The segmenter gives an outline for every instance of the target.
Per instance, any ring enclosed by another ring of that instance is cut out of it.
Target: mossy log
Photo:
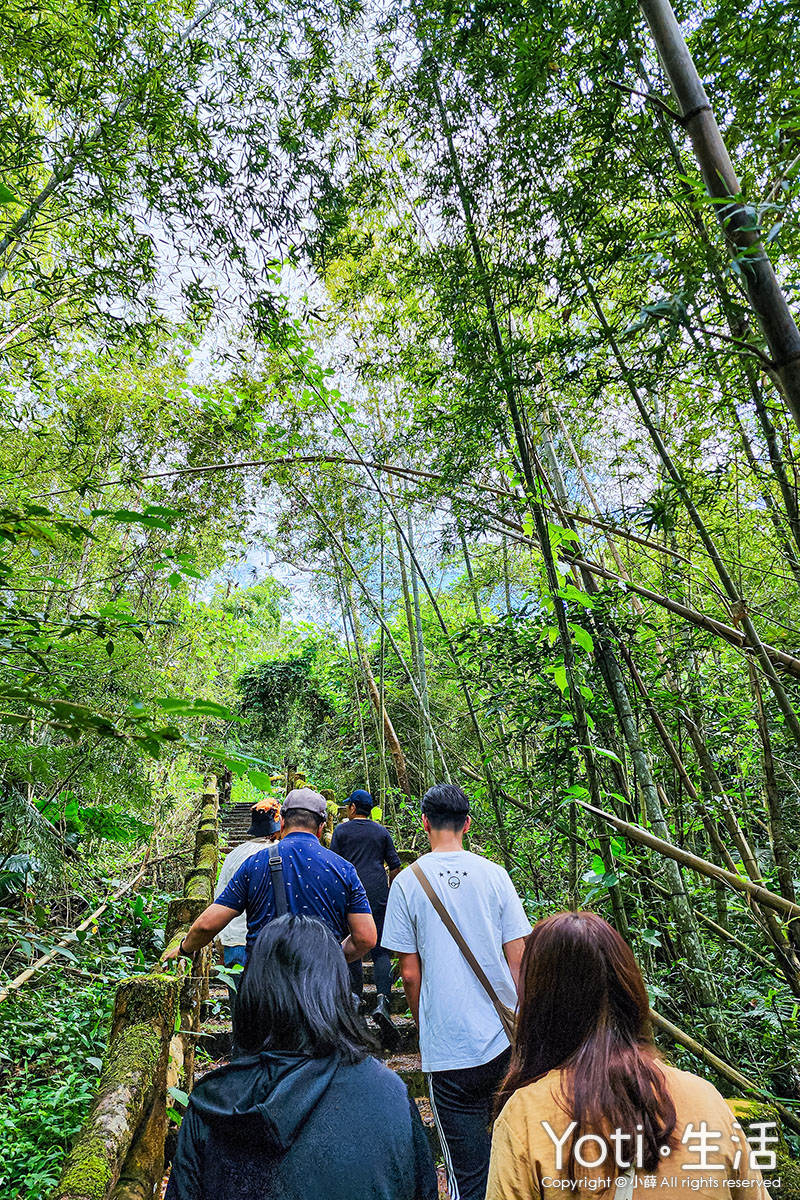
[[[210,970],[212,959],[212,946],[206,946],[193,956],[191,972],[184,976],[179,1002],[181,1039],[183,1043],[183,1055],[182,1088],[189,1093],[193,1087],[197,1036],[200,1030],[203,1005],[208,1000]]]
[[[770,1145],[770,1149],[774,1149],[776,1157],[775,1170],[762,1172],[769,1178],[780,1177],[781,1183],[779,1193],[781,1200],[800,1200],[800,1162],[790,1155],[785,1138],[780,1114],[776,1106],[764,1100],[740,1098],[731,1098],[726,1101],[747,1135],[747,1126],[755,1123],[764,1122],[773,1124],[779,1141]]]
[[[167,1130],[166,1089],[176,1015],[180,1011],[181,1055],[173,1054],[173,1069],[180,1057],[184,1088],[191,1090],[194,1068],[194,1053],[202,1003],[207,996],[211,955],[208,947],[194,956],[191,972],[184,976],[153,974],[122,982],[117,991],[107,1050],[96,1096],[67,1160],[53,1200],[110,1200],[152,1200],[163,1170],[164,1143]],[[194,865],[184,879],[184,895],[170,902],[167,915],[166,950],[178,944],[196,918],[212,901],[218,861],[218,799],[213,776],[207,780],[195,841]]]
[[[214,898],[213,893],[216,880],[216,866],[205,865],[201,867],[193,868],[186,873],[184,884],[184,893],[187,898],[199,900],[203,902],[204,907],[212,903]],[[216,862],[216,852],[213,858]]]
[[[217,848],[217,837],[216,820],[213,827],[209,827],[201,825],[198,829],[195,841],[195,860],[207,844]]]
[[[111,1194],[110,1200],[153,1200],[164,1174],[165,1146],[168,1124],[166,1100],[160,1095],[160,1087],[158,1098],[154,1097],[148,1116],[138,1132],[123,1167],[118,1181]]]
[[[177,945],[181,938],[188,930],[191,925],[204,910],[208,902],[202,897],[192,897],[184,896],[170,901],[167,912],[165,940],[165,950],[170,948],[173,944]]]
[[[147,1114],[159,1081],[159,1070],[174,1027],[178,996],[178,981],[174,976],[150,975],[123,981],[117,990],[109,1040],[97,1092],[87,1117],[68,1156],[53,1200],[106,1200],[117,1179],[142,1119]]]
[[[162,1039],[161,1051],[156,1069],[149,1111],[139,1126],[122,1167],[118,1181],[111,1194],[111,1200],[152,1200],[162,1180],[164,1171],[165,1142],[168,1129],[167,1106],[167,1089],[172,1080],[168,1079],[172,1047],[175,1037]]]
[[[198,822],[198,829],[206,831],[212,830],[216,831],[218,807],[216,801],[204,803],[201,807],[200,816]]]
[[[335,799],[335,792],[330,789],[323,789],[320,794],[326,799],[327,812],[326,825],[323,834],[323,844],[329,847],[331,841],[336,822],[339,812],[339,807]]]
[[[219,798],[215,790],[211,791],[207,790],[202,798],[195,840],[194,867],[201,866],[200,858],[207,862],[208,857],[205,853],[205,847],[213,845],[215,856],[218,843],[218,822]]]
[[[168,1059],[167,1076],[167,1087],[178,1086],[182,1077],[185,1057],[184,1046],[184,1041],[179,1034],[174,1034],[170,1042]]]
[[[184,895],[189,898],[205,900],[207,905],[213,902],[218,866],[218,838],[216,816],[212,828],[198,828],[195,844],[194,865],[186,874],[184,881]]]

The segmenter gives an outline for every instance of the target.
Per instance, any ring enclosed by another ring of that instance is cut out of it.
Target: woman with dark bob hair
[[[650,1031],[648,998],[641,973],[630,948],[606,921],[591,912],[561,913],[537,923],[529,937],[521,964],[518,1030],[508,1073],[499,1095],[486,1200],[529,1200],[606,1195],[607,1200],[627,1200],[634,1186],[656,1188],[659,1200],[685,1200],[689,1188],[694,1199],[730,1200],[745,1188],[748,1200],[770,1200],[757,1165],[752,1165],[746,1137],[723,1098],[707,1080],[669,1065],[658,1056]]]
[[[244,1056],[202,1078],[194,1087],[181,1127],[167,1193],[170,1200],[437,1200],[436,1175],[420,1115],[401,1078],[370,1056],[365,1043],[366,1031],[356,1017],[345,958],[333,933],[316,919],[290,915],[274,920],[258,935],[241,982],[237,1011],[237,1039]]]

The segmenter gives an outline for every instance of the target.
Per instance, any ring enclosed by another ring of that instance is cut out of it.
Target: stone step
[[[381,1057],[385,1059],[396,1054],[415,1054],[419,1052],[419,1035],[418,1030],[412,1018],[408,1017],[395,1017],[393,1023],[400,1036],[400,1042],[395,1051],[382,1053]],[[373,1023],[369,1021],[370,1028],[374,1030]]]
[[[408,1011],[407,1002],[403,991],[395,987],[392,991],[390,999],[392,1013],[403,1014]],[[362,996],[363,1002],[367,1012],[371,1012],[375,1007],[377,1003],[377,993],[374,983],[365,984]]]
[[[230,1055],[233,1042],[231,1025],[229,1016],[225,1014],[220,1016],[212,1016],[203,1022],[201,1031],[203,1036],[198,1039],[198,1050],[201,1046],[206,1054],[216,1063]]]
[[[420,1097],[415,1100],[435,1162],[442,1158],[441,1146],[430,1103],[427,1097]]]
[[[219,1003],[226,1011],[229,1007],[229,994],[227,986],[221,983],[213,983],[209,986],[208,1003],[215,1006]]]
[[[362,964],[364,984],[374,984],[374,964],[368,960],[363,960]],[[402,990],[399,980],[399,973],[396,962],[393,959],[392,968],[393,987]]]
[[[427,1098],[427,1080],[421,1068],[421,1060],[419,1054],[398,1054],[387,1057],[384,1061],[389,1068],[397,1073],[406,1084],[410,1096],[415,1099]]]
[[[228,991],[226,985],[212,985],[209,989],[209,995],[203,1011],[203,1021],[214,1023],[230,1022],[230,1005]],[[419,1050],[418,1030],[412,1018],[402,1015],[394,1015],[393,1020],[401,1040],[397,1052],[414,1053]],[[374,1004],[364,1006],[363,1015],[371,1034],[375,1037],[376,1027],[370,1016]],[[393,1011],[395,1006],[393,997]]]

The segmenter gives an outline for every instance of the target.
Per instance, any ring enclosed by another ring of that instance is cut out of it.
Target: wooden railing
[[[85,1121],[74,1142],[52,1200],[153,1200],[163,1175],[169,1087],[175,1085],[188,1092],[193,1084],[195,1051],[203,1003],[207,1000],[211,953],[209,946],[196,954],[188,971],[182,959],[176,973],[160,970],[123,980],[117,988],[108,1040],[98,1088]],[[218,857],[218,798],[215,778],[210,776],[204,793],[195,841],[192,867],[186,873],[182,896],[169,902],[165,950],[179,943],[193,921],[213,899]]]

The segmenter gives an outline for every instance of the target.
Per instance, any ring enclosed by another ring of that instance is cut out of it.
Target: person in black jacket
[[[390,952],[382,946],[380,940],[391,882],[399,873],[402,865],[389,831],[371,818],[374,802],[369,792],[359,789],[352,792],[347,801],[348,820],[334,828],[330,849],[354,865],[365,890],[376,926],[377,943],[369,953],[372,960],[378,1003],[371,1015],[377,1025],[385,1048],[395,1050],[401,1037],[392,1022],[390,997],[392,984]],[[349,963],[353,993],[361,999],[363,992],[363,967],[361,959]]]
[[[419,1113],[401,1078],[369,1055],[353,1003],[344,955],[332,932],[315,918],[287,915],[268,924],[257,937],[239,990],[237,1036],[245,1055],[205,1076],[195,1085],[181,1127],[165,1200],[404,1200],[437,1200],[436,1172]]]

